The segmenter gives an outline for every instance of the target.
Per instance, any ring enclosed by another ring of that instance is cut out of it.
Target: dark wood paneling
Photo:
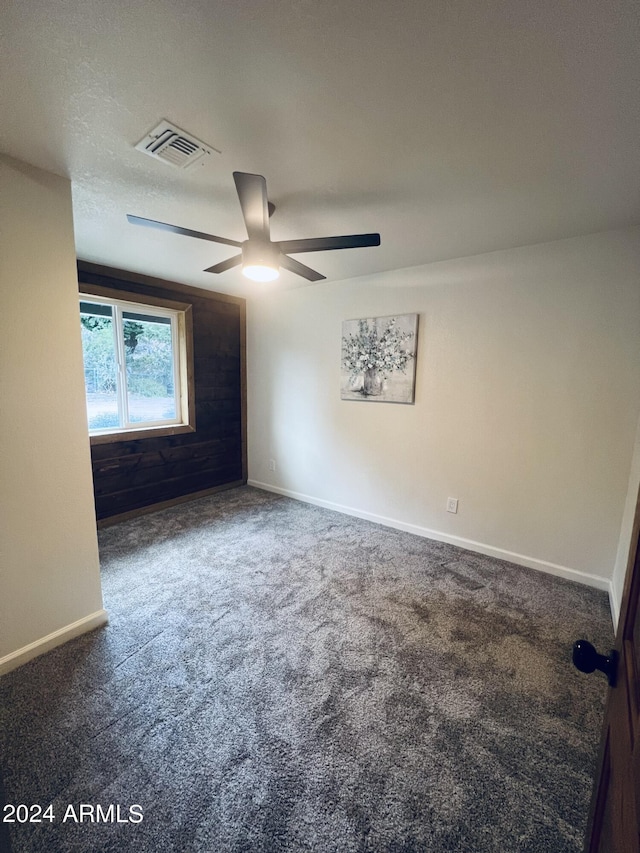
[[[195,432],[177,435],[136,439],[91,445],[96,514],[100,520],[231,483],[246,482],[246,448],[245,307],[244,300],[146,276],[78,262],[80,291],[83,284],[100,285],[120,292],[125,300],[139,294],[185,302],[192,305],[196,426]]]

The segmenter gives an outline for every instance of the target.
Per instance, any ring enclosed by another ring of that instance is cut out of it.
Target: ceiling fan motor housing
[[[243,267],[250,266],[272,267],[277,269],[280,265],[280,252],[277,244],[270,242],[265,242],[253,239],[245,241],[242,245],[242,251]]]

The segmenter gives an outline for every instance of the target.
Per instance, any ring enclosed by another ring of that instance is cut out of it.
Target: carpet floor
[[[578,673],[571,664],[571,643],[582,635],[604,650],[613,641],[607,595],[592,588],[245,486],[105,529],[99,533],[104,595],[110,626],[69,642],[0,679],[1,765],[7,803],[52,806],[49,820],[7,824],[13,853],[90,851],[216,853],[335,853],[450,853],[578,853],[582,844],[606,692],[605,677]]]

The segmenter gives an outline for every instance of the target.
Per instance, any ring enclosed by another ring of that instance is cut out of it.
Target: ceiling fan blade
[[[380,234],[374,233],[369,234],[365,234],[303,239],[282,241],[277,244],[283,253],[299,253],[374,246],[380,246]]]
[[[269,212],[266,185],[264,176],[234,171],[233,175],[249,239],[257,239],[266,242],[270,241]]]
[[[177,234],[238,247],[242,245],[240,242],[229,239],[208,234],[153,220],[127,214],[128,221],[132,224],[155,228],[171,232]]]
[[[310,281],[326,280],[325,276],[312,269],[296,260],[285,255],[281,255],[280,260],[280,266]]]
[[[204,270],[204,272],[215,273],[221,273],[242,263],[242,253],[212,266]]]

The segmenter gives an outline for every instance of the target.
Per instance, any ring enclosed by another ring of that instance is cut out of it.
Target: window
[[[113,440],[121,433],[136,433],[136,437],[193,430],[193,393],[189,394],[187,354],[187,338],[190,331],[190,306],[158,300],[130,302],[104,295],[84,293],[80,295],[80,312],[87,408],[90,436]]]

